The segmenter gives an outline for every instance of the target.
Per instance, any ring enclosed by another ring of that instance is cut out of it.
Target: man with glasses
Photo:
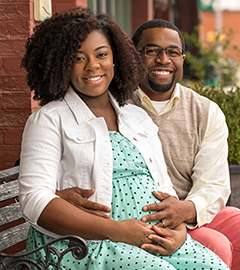
[[[240,219],[240,210],[233,207],[224,207],[230,194],[230,185],[228,164],[227,160],[228,150],[227,142],[228,132],[225,117],[219,107],[213,102],[178,83],[183,75],[183,70],[185,43],[183,36],[176,26],[164,20],[152,20],[143,24],[137,29],[132,38],[136,47],[140,52],[146,68],[146,76],[139,84],[139,89],[135,92],[132,100],[134,104],[145,109],[159,128],[159,134],[169,174],[180,200],[160,192],[155,192],[154,195],[163,202],[157,204],[144,206],[144,211],[150,210],[158,212],[143,217],[142,221],[160,220],[164,227],[173,228],[182,222],[186,222],[190,236],[215,252],[230,266],[233,258],[232,270],[240,269],[240,229],[239,225]]]

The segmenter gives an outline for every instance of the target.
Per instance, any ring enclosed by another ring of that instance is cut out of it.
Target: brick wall
[[[27,89],[24,70],[19,66],[24,53],[24,48],[26,40],[29,34],[30,12],[31,6],[29,0],[2,0],[0,3],[0,170],[12,166],[19,156],[22,130],[26,120],[31,111],[31,95]]]
[[[34,0],[1,0],[0,3],[0,170],[8,168],[14,165],[15,161],[19,158],[22,133],[26,120],[31,113],[38,108],[38,103],[32,100],[32,96],[26,84],[26,75],[24,70],[20,66],[21,60],[25,51],[25,44],[28,36],[30,35],[35,24],[33,16],[33,6]],[[52,0],[52,6],[53,12],[73,6],[79,5],[83,6],[87,6],[87,0]]]

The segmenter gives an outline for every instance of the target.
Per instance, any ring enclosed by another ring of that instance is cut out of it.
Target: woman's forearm
[[[72,234],[88,239],[99,239],[97,240],[107,239],[109,234],[114,234],[115,226],[116,221],[105,219],[89,213],[76,207],[71,204],[60,198],[56,198],[50,201],[41,214],[38,220],[38,225],[48,230],[61,235]]]
[[[153,242],[147,237],[151,234],[154,233],[150,226],[136,219],[132,219],[120,221],[116,221],[97,216],[80,209],[60,198],[55,198],[45,207],[38,220],[38,224],[44,228],[55,233],[63,235],[70,234],[77,235],[86,239],[99,240],[108,239],[114,242],[122,242],[137,246],[139,246],[145,243],[149,243]]]

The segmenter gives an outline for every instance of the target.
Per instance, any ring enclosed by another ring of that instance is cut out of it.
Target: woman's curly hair
[[[62,99],[67,91],[70,81],[71,72],[74,65],[78,49],[81,47],[82,42],[86,40],[88,34],[95,30],[99,31],[106,37],[110,44],[113,52],[113,60],[115,65],[114,72],[114,77],[109,86],[109,90],[119,103],[122,106],[128,98],[130,98],[133,91],[137,89],[139,80],[144,76],[144,67],[141,61],[141,58],[131,40],[127,35],[109,15],[105,14],[94,15],[88,8],[74,7],[65,11],[55,13],[53,16],[35,27],[33,35],[27,39],[26,52],[21,65],[27,70],[27,80],[31,91],[34,91],[34,100],[40,100],[40,106],[52,101]]]

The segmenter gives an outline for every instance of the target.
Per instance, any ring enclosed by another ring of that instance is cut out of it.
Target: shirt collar
[[[159,114],[158,113],[154,107],[152,103],[150,98],[146,95],[140,87],[136,90],[134,94],[136,95],[144,107],[145,107],[149,110],[156,115],[159,115],[160,115],[169,110],[176,105],[180,98],[180,93],[179,84],[177,83],[169,101],[167,105],[162,110]]]

